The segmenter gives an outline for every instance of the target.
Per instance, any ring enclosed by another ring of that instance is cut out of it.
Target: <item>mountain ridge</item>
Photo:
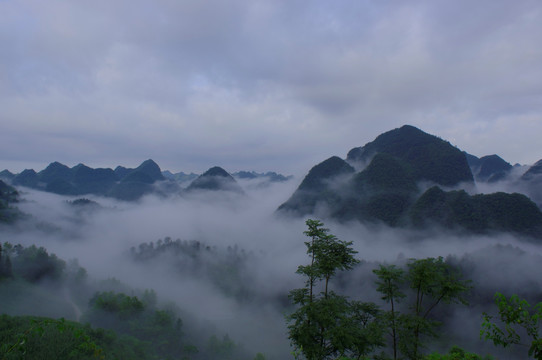
[[[327,180],[339,177],[338,167],[327,166],[331,158],[316,165],[311,169],[289,199],[278,207],[276,213],[296,216],[317,215],[341,221],[357,220],[363,223],[381,223],[393,227],[420,228],[435,225],[451,230],[481,233],[496,232],[510,232],[533,238],[542,239],[542,211],[526,194],[497,192],[492,194],[470,194],[457,188],[465,187],[471,191],[475,190],[477,183],[493,183],[506,179],[513,167],[497,155],[491,155],[479,158],[462,151],[448,142],[409,125],[382,134],[366,145],[353,148],[348,152],[345,160],[335,156],[334,163],[344,162],[359,168],[335,184]],[[542,178],[542,159],[527,171],[521,179]]]

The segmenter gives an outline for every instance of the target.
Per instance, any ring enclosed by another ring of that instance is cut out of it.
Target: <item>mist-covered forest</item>
[[[294,180],[267,184],[247,179],[238,181],[244,192],[194,192],[180,196],[147,195],[134,203],[93,195],[81,199],[20,187],[16,209],[23,214],[17,221],[2,226],[2,268],[0,291],[2,353],[5,358],[32,358],[215,359],[259,359],[365,357],[394,358],[394,343],[389,324],[389,299],[382,292],[382,280],[375,271],[392,268],[402,270],[404,278],[397,283],[396,313],[415,317],[415,291],[408,274],[415,262],[425,260],[445,265],[445,272],[453,275],[464,287],[455,297],[421,305],[431,307],[418,340],[420,346],[415,355],[396,344],[396,358],[467,358],[475,354],[500,358],[527,358],[528,346],[495,347],[492,342],[480,338],[484,313],[499,318],[494,294],[517,295],[535,305],[541,297],[539,267],[542,259],[538,243],[509,233],[464,234],[435,227],[423,230],[395,228],[383,225],[326,220],[327,233],[350,245],[355,261],[345,268],[338,267],[328,279],[327,293],[356,305],[357,324],[338,322],[347,332],[365,340],[364,347],[358,344],[358,352],[333,344],[325,336],[328,354],[306,355],[308,347],[292,337],[293,316],[306,302],[292,297],[292,291],[306,287],[311,259],[305,242],[310,242],[304,218],[288,218],[274,213],[299,183]],[[324,291],[320,283],[327,277],[315,275],[314,290],[315,301]],[[437,289],[428,287],[425,301],[438,300]],[[520,332],[522,343],[528,344],[528,335]],[[341,320],[351,309],[335,318]]]
[[[162,171],[154,161],[146,160],[138,168],[93,169],[80,164],[71,168],[55,161],[42,171],[26,170],[16,175],[4,170],[0,184],[0,325],[1,353],[4,358],[203,359],[459,359],[542,358],[539,327],[542,316],[542,286],[539,271],[542,260],[542,215],[539,202],[539,166],[512,166],[496,155],[478,158],[460,151],[448,142],[408,125],[381,135],[363,147],[351,149],[346,160],[334,156],[314,166],[302,180],[274,173],[238,172],[232,175],[218,166],[192,178]]]

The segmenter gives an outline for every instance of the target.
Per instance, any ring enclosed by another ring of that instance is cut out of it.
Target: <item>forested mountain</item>
[[[2,311],[0,318],[0,358],[5,359],[33,358],[38,359],[177,359],[229,359],[233,357],[250,360],[250,356],[226,335],[220,339],[211,332],[204,332],[186,324],[180,316],[180,309],[170,305],[164,305],[153,290],[129,289],[113,279],[96,284],[89,281],[86,270],[73,261],[68,262],[50,253],[43,247],[14,245],[6,242],[0,245],[0,307]],[[13,316],[22,313],[26,316]]]
[[[364,146],[352,149],[347,153],[347,161],[353,163],[359,162],[364,163],[370,161],[373,156],[379,153],[388,154],[396,158],[409,167],[411,174],[416,181],[425,180],[444,186],[454,186],[464,182],[473,182],[473,177],[465,157],[461,151],[449,143],[435,136],[426,133],[410,125],[404,125],[403,127],[395,129],[378,136],[374,141],[368,143]]]
[[[461,151],[449,143],[435,136],[427,134],[412,126],[406,125],[400,128],[382,134],[373,141],[349,151],[345,160],[335,156],[313,167],[291,197],[276,210],[280,213],[298,215],[315,214],[343,221],[356,220],[367,223],[383,223],[390,226],[420,229],[436,225],[449,229],[476,233],[511,232],[542,239],[542,213],[539,207],[525,194],[500,192],[493,194],[476,193],[476,183],[495,183],[506,179],[514,167],[495,154],[478,158]],[[531,192],[521,191],[527,187],[516,185],[517,190],[537,199],[536,194],[542,192],[535,182],[542,168],[539,161],[520,178],[530,185]]]
[[[229,191],[239,193],[243,193],[242,189],[237,183],[235,179],[226,171],[220,167],[216,166],[211,168],[197,178],[188,186],[187,191],[203,190],[220,191]]]

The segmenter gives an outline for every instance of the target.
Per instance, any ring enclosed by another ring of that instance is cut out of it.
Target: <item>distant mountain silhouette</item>
[[[54,162],[38,173],[31,169],[22,172],[13,177],[12,184],[16,186],[24,186],[64,195],[81,195],[92,194],[112,197],[124,200],[135,200],[154,191],[153,183],[165,180],[158,165],[152,160],[147,160],[135,169],[130,169],[119,166],[114,170],[107,168],[91,168],[81,163],[71,168],[58,162]]]
[[[114,171],[116,175],[120,177],[120,181],[112,186],[108,193],[109,196],[119,199],[129,201],[133,201],[138,199],[145,195],[150,194],[154,192],[153,184],[158,181],[163,181],[165,179],[161,172],[160,167],[152,160],[150,159],[145,161],[135,169],[129,169],[118,166]]]
[[[513,166],[495,154],[486,156],[479,158],[475,156],[465,153],[467,157],[472,172],[476,180],[476,181],[487,182],[496,182],[505,179],[509,174],[513,167]]]
[[[521,179],[525,181],[528,181],[536,179],[542,181],[542,159],[541,159],[528,169],[523,175]]]
[[[13,179],[16,175],[10,172],[10,171],[6,169],[2,171],[0,171],[0,179],[3,179],[8,181],[12,181]]]
[[[15,176],[12,181],[12,184],[18,186],[23,186],[33,188],[38,186],[38,184],[39,180],[36,172],[32,169],[25,169],[25,170]]]
[[[240,172],[233,173],[232,176],[239,179],[262,179],[266,180],[270,182],[284,182],[290,180],[293,176],[285,176],[281,174],[274,172],[259,173],[252,171],[238,171]]]
[[[163,196],[170,194],[180,194],[184,191],[203,190],[224,190],[243,193],[242,189],[237,183],[234,177],[219,167],[213,167],[200,176],[194,173],[186,174],[182,172],[174,174],[169,171],[162,171],[156,162],[150,159],[143,162],[136,168],[129,168],[122,166],[118,166],[113,170],[109,168],[91,168],[81,163],[71,168],[57,161],[51,163],[44,169],[37,173],[32,169],[28,169],[18,174],[13,174],[7,170],[0,172],[0,178],[16,186],[23,186],[62,195],[77,196],[91,194],[116,198],[121,200],[130,201],[137,200],[147,194],[155,194]],[[255,178],[262,179],[264,183],[287,181],[292,178],[274,172],[260,173],[244,171],[235,174],[241,178]],[[191,183],[186,190],[181,187],[182,182]]]
[[[239,193],[243,193],[242,189],[237,183],[235,179],[227,172],[221,167],[216,166],[211,168],[197,178],[188,186],[187,191],[203,190],[220,191],[230,191]]]
[[[193,173],[186,174],[185,172],[173,173],[167,170],[166,171],[162,171],[162,175],[167,179],[176,181],[181,183],[193,181],[195,179],[200,175]]]

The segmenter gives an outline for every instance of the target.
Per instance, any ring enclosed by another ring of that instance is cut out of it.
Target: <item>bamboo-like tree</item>
[[[287,317],[289,324],[289,337],[293,346],[309,360],[336,358],[345,354],[360,357],[373,350],[376,346],[380,346],[382,342],[374,325],[378,318],[379,310],[372,304],[357,302],[350,302],[347,298],[332,291],[330,284],[332,278],[340,271],[349,270],[359,262],[353,257],[357,253],[352,247],[352,243],[340,240],[329,232],[320,221],[310,219],[305,222],[309,229],[303,233],[311,239],[305,243],[311,264],[299,266],[297,272],[305,277],[305,287],[291,291],[290,296],[294,304],[298,306],[297,310]]]
[[[390,311],[386,313],[385,319],[386,325],[389,330],[392,341],[393,351],[393,359],[396,360],[398,355],[398,351],[399,313],[396,308],[396,304],[402,300],[407,295],[401,290],[400,286],[404,283],[405,279],[404,270],[393,265],[380,265],[378,269],[374,269],[373,273],[377,274],[378,280],[376,281],[377,289],[382,295],[381,298],[390,304]]]
[[[421,348],[423,347],[422,336],[436,336],[434,329],[439,323],[431,318],[431,313],[439,304],[444,303],[448,304],[453,303],[467,304],[464,295],[471,288],[470,281],[462,279],[460,274],[444,261],[442,257],[437,258],[413,259],[407,264],[406,282],[413,293],[414,301],[411,305],[411,313],[401,316],[401,336],[400,347],[404,355],[411,359],[421,359]]]

